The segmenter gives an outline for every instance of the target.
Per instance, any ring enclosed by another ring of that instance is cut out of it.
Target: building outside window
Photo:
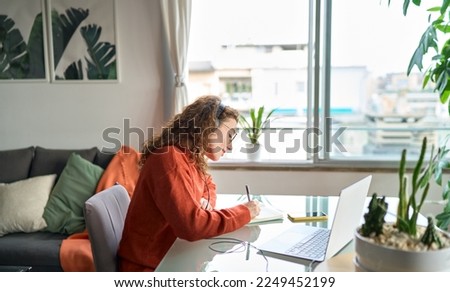
[[[438,144],[448,133],[449,116],[446,107],[440,104],[438,96],[429,88],[422,89],[422,73],[416,70],[406,77],[406,70],[410,59],[427,25],[427,18],[425,9],[410,9],[407,17],[403,17],[401,3],[375,0],[319,1],[297,0],[194,0],[193,4],[189,56],[189,74],[188,87],[190,99],[205,94],[221,95],[223,102],[240,110],[243,115],[247,115],[250,108],[264,105],[267,110],[275,109],[274,118],[262,138],[263,150],[262,161],[282,161],[326,163],[340,163],[360,161],[399,161],[401,149],[408,148],[412,153],[420,151],[419,146],[424,136]],[[228,160],[245,160],[245,134],[241,134],[235,141],[233,151],[226,156]],[[314,125],[319,127],[318,133],[309,131]]]

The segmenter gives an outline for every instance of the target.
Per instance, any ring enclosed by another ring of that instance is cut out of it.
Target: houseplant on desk
[[[268,113],[264,116],[265,109],[263,105],[256,110],[255,108],[251,108],[249,112],[250,115],[248,119],[241,115],[239,118],[239,122],[247,137],[249,139],[247,144],[246,151],[248,155],[249,160],[254,161],[259,159],[260,152],[260,148],[259,139],[262,133],[264,128],[269,124],[269,119],[275,110],[274,108]]]
[[[435,154],[432,146],[430,158],[426,164],[425,160],[427,141],[424,137],[420,154],[412,174],[411,184],[408,183],[408,178],[405,173],[406,165],[406,150],[403,150],[399,169],[399,189],[398,193],[399,201],[397,209],[397,217],[394,223],[385,223],[385,216],[387,212],[387,204],[383,198],[379,198],[374,194],[368,208],[368,212],[364,215],[365,223],[355,232],[355,249],[356,253],[355,262],[357,269],[365,271],[450,271],[450,235],[435,227],[433,218],[429,217],[427,227],[418,225],[417,221],[420,215],[420,211],[428,194],[433,176],[438,184],[441,182],[442,168],[448,166],[445,162],[445,157],[449,151],[443,146]],[[409,184],[411,188],[411,193],[407,193]]]

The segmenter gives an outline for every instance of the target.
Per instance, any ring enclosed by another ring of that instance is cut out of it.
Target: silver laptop
[[[331,230],[315,226],[309,226],[297,223],[279,235],[260,246],[259,249],[265,254],[272,253],[283,256],[285,258],[302,259],[316,261],[323,261],[333,256],[348,244],[353,238],[355,229],[360,223],[365,207],[365,203],[372,177],[371,175],[341,190]]]

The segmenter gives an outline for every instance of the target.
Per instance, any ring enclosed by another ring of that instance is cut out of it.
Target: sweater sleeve
[[[246,206],[240,205],[230,208],[210,211],[202,209],[199,202],[201,197],[204,196],[205,181],[189,160],[186,154],[176,151],[171,151],[162,155],[157,155],[153,162],[153,169],[158,169],[158,176],[148,176],[150,178],[156,179],[147,186],[158,186],[157,192],[152,192],[154,194],[154,200],[159,210],[170,226],[177,237],[191,241],[212,237],[233,231],[243,226],[251,220],[250,212]],[[210,195],[214,195],[215,202],[215,185],[213,190],[210,189]]]
[[[210,205],[214,208],[215,208],[216,204],[216,200],[217,196],[216,193],[216,185],[213,181],[211,176],[209,175],[208,175],[206,180],[205,185],[203,196],[204,199],[208,200]]]

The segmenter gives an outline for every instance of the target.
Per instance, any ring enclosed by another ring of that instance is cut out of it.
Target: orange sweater
[[[206,178],[198,171],[190,160],[188,155],[178,148],[171,146],[160,149],[159,153],[150,155],[141,171],[129,208],[119,249],[120,271],[154,271],[177,237],[191,241],[217,236],[240,228],[250,221],[250,211],[243,205],[238,205],[232,208],[218,210],[206,211],[200,207],[200,198],[210,199],[211,204],[214,208],[216,197],[216,188],[210,177]]]

